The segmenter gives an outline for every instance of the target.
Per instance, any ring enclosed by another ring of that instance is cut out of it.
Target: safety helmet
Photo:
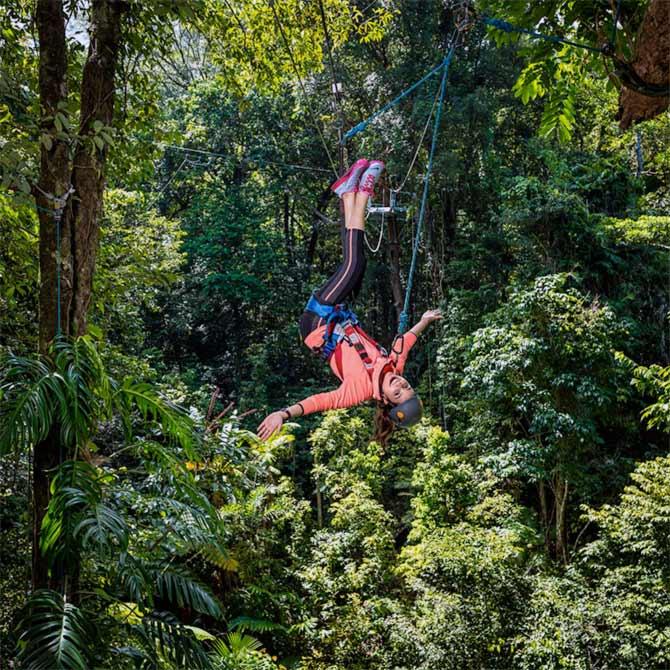
[[[413,397],[395,406],[390,410],[388,415],[395,425],[403,428],[407,428],[418,422],[422,418],[423,409],[421,401],[415,394]]]

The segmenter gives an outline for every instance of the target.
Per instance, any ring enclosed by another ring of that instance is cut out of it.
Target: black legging
[[[314,293],[321,304],[332,305],[343,303],[351,296],[355,296],[360,289],[365,271],[366,263],[364,248],[364,230],[344,228],[342,232],[343,261],[332,276]],[[299,324],[301,335],[303,339],[316,328],[323,324],[323,320],[317,315],[309,310],[302,313]]]

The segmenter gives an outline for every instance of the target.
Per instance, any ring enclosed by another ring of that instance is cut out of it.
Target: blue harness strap
[[[354,326],[358,324],[358,319],[355,313],[344,304],[332,305],[324,305],[312,294],[306,305],[305,310],[310,311],[314,313],[326,321],[326,327],[323,340],[324,341],[319,353],[324,360],[328,361],[332,355],[340,341],[346,336],[343,328],[337,329],[336,326],[346,323],[348,323]]]

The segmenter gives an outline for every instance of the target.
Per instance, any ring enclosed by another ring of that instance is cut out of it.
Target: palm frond
[[[77,516],[87,508],[92,508],[101,501],[102,491],[96,470],[88,462],[67,460],[61,464],[51,482],[51,496],[46,514],[43,520],[40,539],[40,548],[43,554],[49,557],[52,562],[58,558],[65,559],[67,554],[75,554],[77,550],[74,534]]]
[[[287,629],[282,625],[268,620],[258,619],[247,616],[238,616],[229,622],[229,627],[231,631],[239,629],[242,632],[249,630],[250,631],[263,633],[271,631],[279,631],[286,632]]]
[[[262,643],[254,637],[235,632],[227,633],[225,640],[218,639],[213,644],[214,650],[220,658],[229,659],[238,659],[243,658],[253,652],[260,652],[263,648]]]
[[[53,363],[55,371],[63,378],[66,398],[61,408],[59,419],[61,440],[65,444],[72,445],[86,443],[96,426],[99,418],[109,415],[111,406],[111,382],[93,342],[88,337],[84,336],[73,340],[57,339],[52,346]]]
[[[194,423],[184,409],[173,403],[156,392],[151,385],[128,378],[126,378],[115,393],[114,400],[118,407],[123,408],[122,416],[128,417],[133,406],[139,411],[143,419],[156,421],[161,427],[164,434],[182,447],[190,459],[195,459],[197,455],[193,449],[194,441]],[[130,423],[128,418],[125,419],[126,430],[130,435]]]
[[[164,667],[164,663],[170,663],[177,667],[193,670],[206,670],[211,667],[210,661],[201,644],[192,631],[180,623],[169,613],[156,612],[144,617],[141,624],[132,626],[132,630],[143,649],[145,661],[144,667],[153,668]]]
[[[112,582],[119,593],[123,594],[143,608],[153,608],[153,577],[149,569],[144,563],[125,551],[119,558],[117,569]]]
[[[19,624],[22,631],[19,643],[20,650],[19,659],[23,666],[32,670],[87,670],[90,666],[88,660],[87,650],[94,647],[90,628],[85,613],[72,604],[65,602],[59,593],[46,589],[37,591],[31,595],[26,606],[26,615]]]
[[[30,359],[10,355],[3,360],[0,369],[0,456],[11,452],[27,450],[47,437],[53,424],[55,410],[65,398],[62,378],[56,374],[40,359]]]
[[[219,619],[222,614],[221,607],[214,595],[202,584],[197,581],[187,570],[181,567],[171,565],[164,568],[158,568],[155,573],[155,585],[157,593],[162,599],[182,607],[189,607],[199,612]]]
[[[69,447],[87,442],[100,417],[108,414],[111,407],[111,381],[106,372],[95,346],[89,338],[81,337],[73,340],[59,338],[53,344],[47,356],[32,358],[9,355],[0,364],[0,454],[5,454],[12,450],[28,449],[46,437],[54,424],[59,425],[59,433],[62,444]]]
[[[128,529],[125,521],[116,511],[101,503],[85,510],[83,517],[74,528],[73,534],[75,538],[79,540],[82,549],[86,549],[93,545],[101,552],[109,549],[113,546],[110,540],[114,540],[116,547],[125,550],[128,544]]]
[[[79,549],[87,549],[93,544],[99,552],[116,549],[125,550],[128,543],[128,530],[124,519],[113,509],[102,503],[103,492],[98,471],[89,463],[82,461],[66,461],[59,466],[51,484],[51,498],[43,521],[40,542],[41,551],[53,562],[56,558],[65,559],[66,555],[78,553]]]

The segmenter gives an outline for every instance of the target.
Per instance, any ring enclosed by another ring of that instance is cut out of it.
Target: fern
[[[19,659],[23,666],[32,670],[87,670],[90,666],[88,662],[87,650],[93,647],[91,631],[85,613],[70,603],[65,602],[59,593],[46,589],[37,591],[31,595],[26,606],[26,615],[19,624],[22,633],[19,642]]]

